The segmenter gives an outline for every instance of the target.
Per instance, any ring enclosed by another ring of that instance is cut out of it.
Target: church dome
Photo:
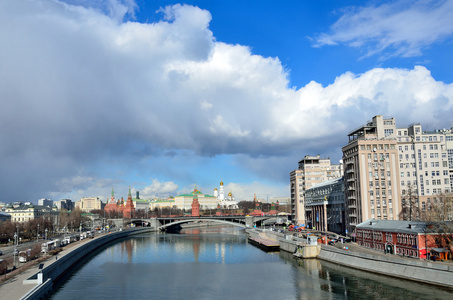
[[[231,190],[228,194],[229,197],[232,197],[232,193]]]
[[[223,181],[220,181],[220,186],[223,186]]]

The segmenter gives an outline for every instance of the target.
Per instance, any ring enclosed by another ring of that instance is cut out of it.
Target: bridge
[[[189,223],[208,222],[213,222],[221,224],[225,224],[245,228],[251,228],[255,226],[259,227],[266,223],[274,223],[279,219],[284,222],[288,221],[285,216],[277,216],[273,215],[265,216],[238,216],[230,215],[228,216],[202,216],[198,217],[186,216],[170,216],[147,218],[133,218],[129,220],[121,219],[109,219],[119,227],[121,227],[133,224],[138,227],[145,226],[150,226],[163,231],[177,231],[181,229],[181,224]]]

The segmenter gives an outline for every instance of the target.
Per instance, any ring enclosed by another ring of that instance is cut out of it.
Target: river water
[[[353,270],[318,260],[295,260],[290,253],[266,253],[248,243],[243,230],[230,227],[208,227],[195,229],[185,229],[179,234],[146,234],[134,236],[109,245],[91,255],[65,278],[61,280],[51,299],[222,299],[420,299],[453,299],[453,293],[434,287]]]

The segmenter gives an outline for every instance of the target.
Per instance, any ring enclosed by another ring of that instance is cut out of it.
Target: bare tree
[[[415,221],[415,220],[419,221],[421,218],[421,212],[419,204],[419,199],[417,190],[417,186],[412,186],[408,185],[407,190],[403,190],[401,200],[402,208],[399,214],[399,219],[407,221]]]
[[[436,240],[436,244],[450,249],[451,252],[453,248],[453,193],[449,193],[445,194],[441,194],[434,196],[427,204],[423,216],[423,220],[429,223],[431,227],[435,228],[438,234]]]

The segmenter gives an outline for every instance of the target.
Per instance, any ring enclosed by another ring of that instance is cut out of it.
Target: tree
[[[427,202],[427,204],[423,214],[423,220],[428,222],[429,226],[435,229],[438,234],[436,240],[436,244],[450,249],[453,253],[453,193],[446,193],[437,195]]]
[[[401,200],[402,208],[399,214],[399,219],[407,221],[415,221],[415,220],[419,221],[421,217],[421,212],[419,206],[419,200],[418,195],[417,188],[409,185],[406,190],[403,190]]]

